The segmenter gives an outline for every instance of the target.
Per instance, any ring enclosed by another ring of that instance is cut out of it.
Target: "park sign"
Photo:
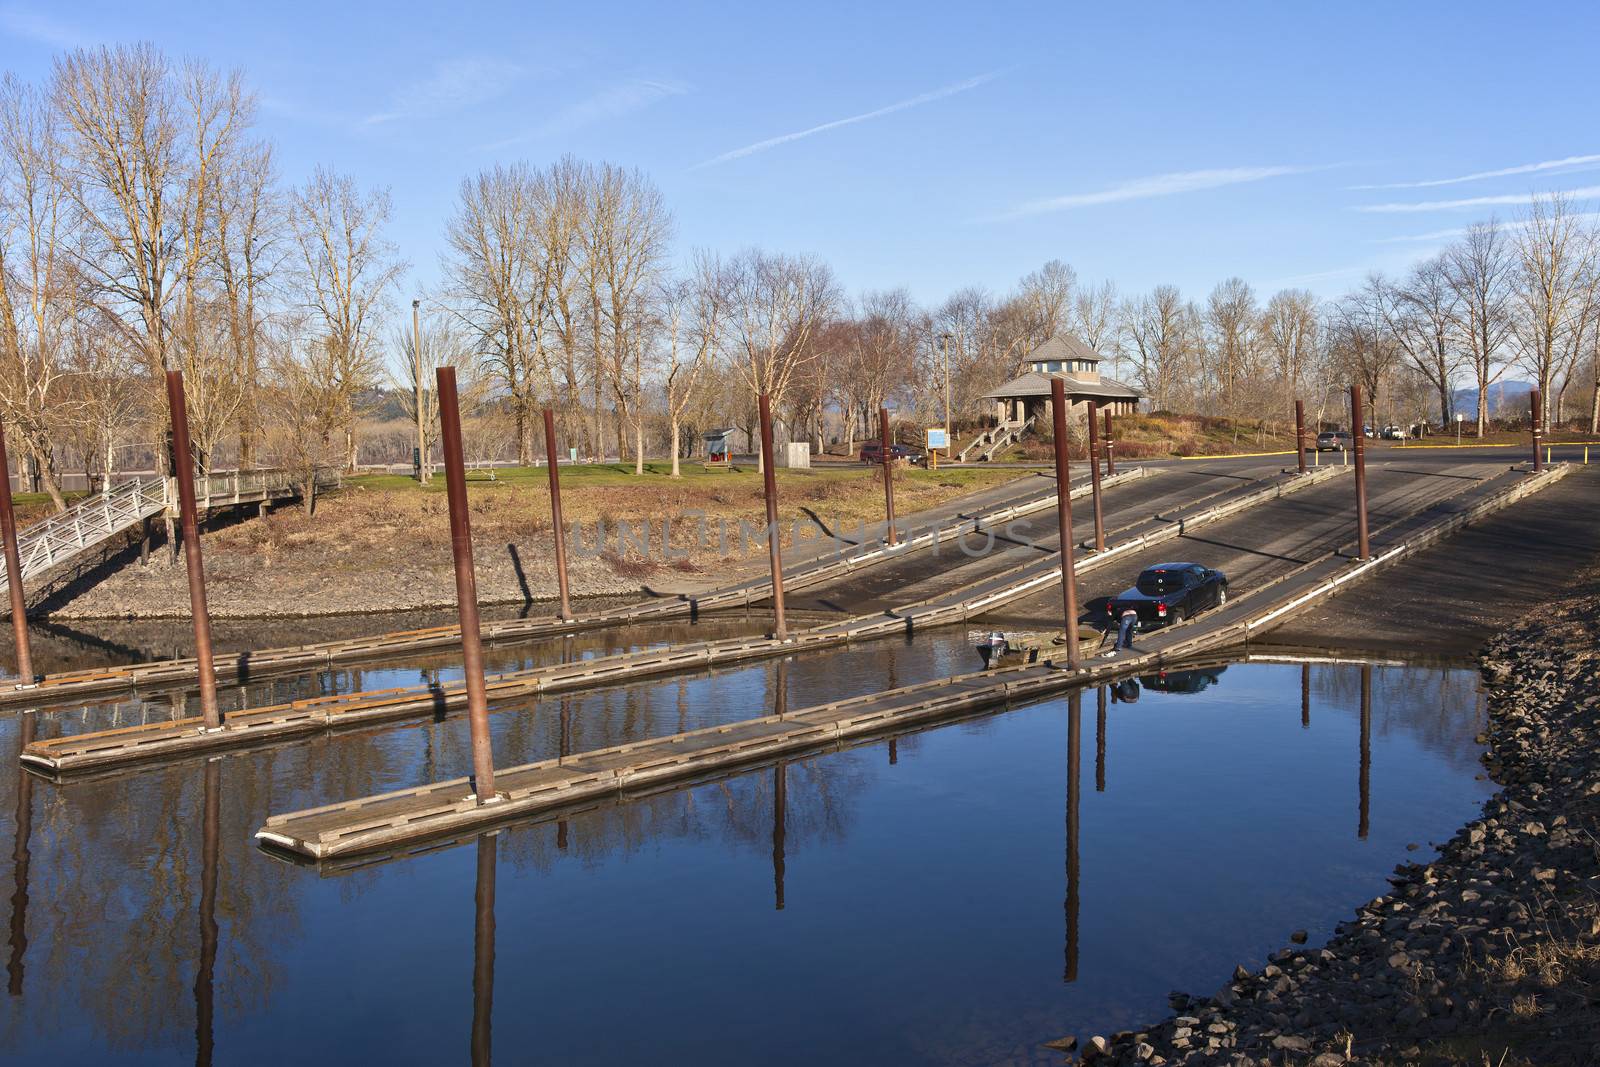
[[[948,437],[946,429],[942,427],[927,428],[927,448],[948,448]]]

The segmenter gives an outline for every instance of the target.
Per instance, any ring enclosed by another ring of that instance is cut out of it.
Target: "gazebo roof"
[[[1063,381],[1067,398],[1124,401],[1138,401],[1142,395],[1127,385],[1102,376],[1097,382],[1084,381],[1067,374],[1045,374],[1030,372],[1011,380],[983,395],[982,399],[1003,399],[1023,397],[1049,396],[1052,391],[1051,381],[1055,379]]]
[[[1029,353],[1026,358],[1029,362],[1048,361],[1069,361],[1067,360],[1101,362],[1104,358],[1077,338],[1068,334],[1057,334]]]

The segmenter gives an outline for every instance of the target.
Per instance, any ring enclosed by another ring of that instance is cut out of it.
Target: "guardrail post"
[[[1061,378],[1052,378],[1052,405],[1058,521],[1065,620],[1065,635],[1069,669],[1077,669],[1079,665],[1078,617],[1069,481],[1069,463],[1067,453],[1066,399]]]
[[[555,447],[554,413],[547,407],[543,412],[543,419],[551,503],[552,522],[559,593],[561,617],[563,621],[571,621],[574,617],[571,611],[565,544],[565,534],[560,492],[560,484]]]
[[[1098,453],[1097,404],[1091,400],[1087,402],[1087,419],[1091,476],[1092,501],[1096,552],[1105,552],[1105,543],[1101,490],[1101,482]]]
[[[885,406],[880,405],[880,458],[883,474],[886,514],[886,526],[885,543],[891,547],[897,543],[895,520],[893,474],[893,462],[888,414]]]
[[[772,439],[770,399],[764,390],[759,396],[759,415],[767,533],[774,608],[775,637],[781,641],[788,638],[785,615],[781,551],[781,532],[778,524],[777,493],[774,468],[775,462]]]
[[[474,771],[474,794],[479,806],[498,800],[495,789],[492,744],[489,729],[479,617],[464,468],[455,368],[447,365],[436,368],[436,375],[453,555]]]
[[[3,425],[0,425],[0,527],[2,538],[12,621],[15,636],[18,682],[19,687],[37,684],[32,662],[30,642],[26,616],[26,604],[14,512],[10,472],[6,453]]]
[[[181,371],[167,371],[166,382],[173,437],[174,473],[179,501],[180,518],[193,621],[202,719],[206,730],[221,729],[222,723],[217,701],[211,632],[199,538],[190,440],[184,388]]]
[[[1534,388],[1530,393],[1531,436],[1533,455],[1533,466],[1535,473],[1543,472],[1544,464],[1540,444],[1542,433],[1542,399],[1540,390]]]
[[[1365,468],[1364,429],[1364,413],[1360,386],[1353,384],[1350,388],[1350,396],[1352,419],[1353,458],[1355,469],[1355,481],[1358,545],[1358,559],[1367,559],[1370,555]]]
[[[1297,472],[1305,475],[1307,468],[1306,461],[1304,415],[1303,400],[1297,399],[1294,402],[1296,433]]]

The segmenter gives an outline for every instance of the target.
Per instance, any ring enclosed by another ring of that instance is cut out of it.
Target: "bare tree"
[[[44,488],[59,511],[66,506],[56,476],[50,423],[60,414],[63,373],[59,352],[72,325],[77,297],[67,245],[71,235],[68,182],[62,170],[58,122],[46,98],[8,74],[0,82],[0,417],[5,420],[7,432],[39,473]]]
[[[697,387],[716,350],[727,312],[726,276],[721,262],[713,253],[699,252],[693,258],[688,276],[663,282],[659,300],[663,326],[662,335],[666,350],[662,365],[665,406],[670,428],[671,477],[680,477],[681,425],[686,411],[696,396]]]
[[[729,265],[730,314],[726,338],[732,362],[752,395],[766,393],[774,405],[781,405],[790,384],[798,370],[815,354],[810,343],[814,333],[832,314],[839,301],[838,287],[830,268],[816,259],[750,250],[738,255]],[[761,456],[760,463],[770,462],[770,457]]]
[[[302,501],[308,515],[314,513],[316,502],[316,479],[319,469],[338,464],[345,456],[345,448],[338,436],[346,427],[349,411],[342,375],[343,354],[336,350],[336,342],[323,323],[297,315],[287,319],[266,335],[269,380],[261,393],[263,412],[268,416],[266,442],[278,465],[296,473],[302,485]]]
[[[1307,366],[1317,343],[1318,301],[1313,294],[1305,290],[1288,289],[1273,294],[1261,315],[1260,330],[1261,339],[1270,355],[1276,376],[1283,391],[1280,411],[1286,415],[1303,385]]]
[[[241,386],[238,426],[240,468],[253,466],[260,428],[260,413],[256,410],[262,371],[260,347],[274,281],[287,253],[284,244],[288,223],[286,207],[278,190],[271,146],[257,143],[241,149],[230,179],[219,184],[216,210],[216,264],[228,344],[236,376]]]
[[[1108,280],[1097,285],[1079,289],[1072,304],[1071,324],[1073,329],[1089,348],[1103,354],[1113,351],[1116,339],[1118,299],[1116,286]]]
[[[380,379],[383,362],[376,339],[388,293],[405,268],[382,233],[392,211],[386,190],[359,191],[353,179],[319,167],[294,197],[293,224],[303,272],[304,302],[316,315],[316,326],[322,333],[331,387],[337,388],[343,408],[342,425],[346,469],[354,469],[357,460],[355,432],[363,397]]]
[[[1535,196],[1515,236],[1518,263],[1513,290],[1519,311],[1517,333],[1519,361],[1535,376],[1535,383],[1547,398],[1554,398],[1553,387],[1556,377],[1577,360],[1596,313],[1593,285],[1600,245],[1593,231],[1574,213],[1564,195]],[[1542,413],[1545,429],[1553,422],[1555,404],[1546,404]]]
[[[1498,222],[1492,220],[1472,225],[1463,239],[1444,252],[1446,277],[1458,299],[1456,307],[1456,329],[1465,338],[1477,390],[1477,431],[1480,437],[1486,431],[1489,411],[1488,401],[1490,388],[1504,372],[1501,351],[1512,330],[1510,280],[1514,264],[1512,253]]]
[[[1376,273],[1368,280],[1368,299],[1410,365],[1435,389],[1441,425],[1448,425],[1453,415],[1452,380],[1458,363],[1455,324],[1460,319],[1459,298],[1449,283],[1446,264],[1442,256],[1417,264],[1403,284],[1395,285]]]
[[[1235,442],[1238,438],[1240,385],[1250,370],[1253,359],[1256,339],[1254,333],[1258,315],[1253,290],[1241,279],[1234,277],[1219,284],[1210,294],[1205,313],[1207,332],[1207,360],[1210,374],[1221,397],[1223,411],[1233,423]]]
[[[1185,303],[1176,287],[1162,284],[1148,295],[1125,304],[1121,313],[1122,329],[1131,343],[1130,354],[1134,362],[1133,377],[1149,400],[1151,411],[1170,410],[1174,404],[1180,383],[1191,374],[1198,340],[1198,332],[1193,306]]]

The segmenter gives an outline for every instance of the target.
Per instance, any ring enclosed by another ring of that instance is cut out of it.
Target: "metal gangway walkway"
[[[18,541],[20,564],[24,583],[74,559],[143,521],[177,508],[176,482],[172,478],[136,477],[87,498],[20,531]],[[299,494],[298,475],[282,468],[265,469],[201,475],[195,478],[197,505],[207,508],[291,498]],[[320,471],[316,475],[318,489],[338,484],[337,473]],[[4,560],[0,558],[0,578],[5,574]]]

